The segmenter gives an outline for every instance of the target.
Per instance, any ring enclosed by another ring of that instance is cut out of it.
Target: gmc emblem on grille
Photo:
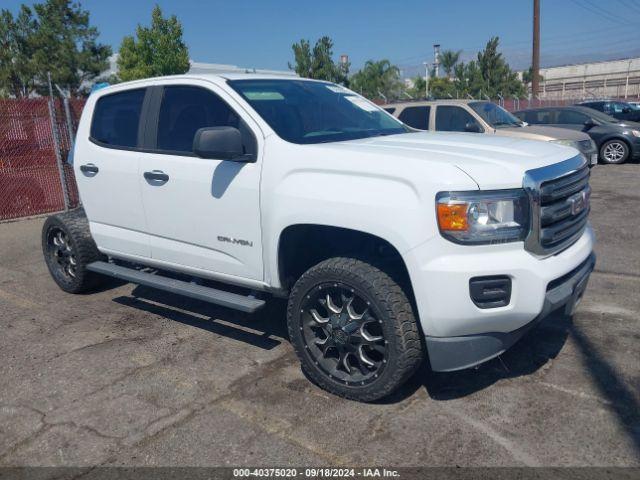
[[[582,212],[588,207],[589,199],[588,193],[585,191],[581,191],[569,197],[568,200],[571,206],[571,211],[572,215],[576,215]]]

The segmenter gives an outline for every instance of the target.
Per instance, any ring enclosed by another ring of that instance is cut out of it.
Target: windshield
[[[281,138],[292,143],[307,144],[333,142],[409,132],[408,128],[378,107],[347,89],[333,83],[285,79],[267,80],[228,80],[228,84],[244,98]]]
[[[522,126],[523,122],[519,119],[501,107],[491,102],[474,102],[469,104],[469,105],[476,113],[482,117],[482,119],[494,128],[512,127],[517,126]]]

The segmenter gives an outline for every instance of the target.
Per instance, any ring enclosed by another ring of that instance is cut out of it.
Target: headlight
[[[640,131],[638,130],[631,130],[631,134],[636,137],[640,137]]]
[[[438,224],[441,234],[446,238],[456,243],[471,244],[503,243],[524,240],[529,226],[529,202],[525,192],[521,189],[480,192],[441,192],[436,196]]]

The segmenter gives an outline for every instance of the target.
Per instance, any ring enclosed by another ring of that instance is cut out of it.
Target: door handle
[[[96,174],[99,172],[99,168],[95,165],[91,163],[87,164],[85,164],[80,166],[81,173],[82,172],[88,174]]]
[[[155,170],[151,171],[148,171],[143,174],[145,179],[149,181],[166,183],[169,179],[169,176],[165,173],[159,170]]]

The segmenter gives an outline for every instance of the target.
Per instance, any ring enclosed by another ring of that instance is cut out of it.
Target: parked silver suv
[[[580,151],[588,160],[591,165],[597,164],[598,155],[597,147],[587,134],[569,129],[541,126],[530,126],[493,102],[476,100],[438,100],[436,101],[426,101],[408,102],[385,105],[384,109],[409,126],[420,130],[443,131],[454,131],[489,134],[533,140],[550,141],[571,146]]]

